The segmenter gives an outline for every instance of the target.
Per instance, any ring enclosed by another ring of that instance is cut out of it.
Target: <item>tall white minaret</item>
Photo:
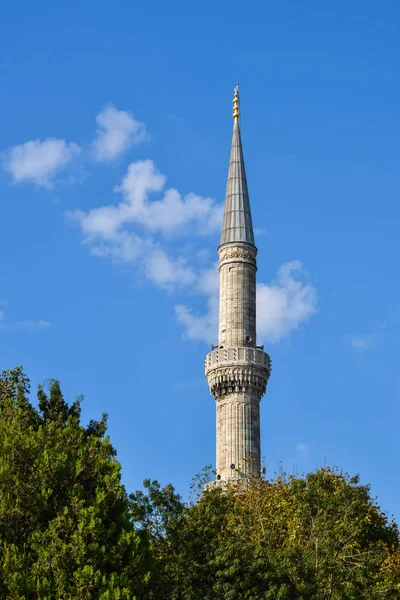
[[[270,372],[270,357],[256,343],[256,261],[257,249],[255,245],[239,123],[240,116],[238,84],[234,89],[233,108],[233,132],[221,238],[221,242],[218,249],[220,281],[218,345],[205,358],[205,372],[211,392],[216,401],[216,467],[217,479],[220,483],[247,479],[260,474],[260,400],[265,392]]]

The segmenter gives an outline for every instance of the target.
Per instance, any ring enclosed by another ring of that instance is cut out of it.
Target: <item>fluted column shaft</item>
[[[239,479],[259,475],[260,471],[260,407],[258,394],[244,392],[227,395],[217,400],[216,422],[216,469],[222,480]]]
[[[245,346],[256,347],[256,257],[257,249],[249,244],[231,243],[219,247],[220,291],[219,320],[219,336],[218,340],[219,346]]]
[[[246,347],[256,348],[256,248],[246,243],[227,243],[219,248],[220,293],[219,324],[219,348]],[[251,392],[230,393],[217,399],[216,424],[216,469],[222,480],[247,477],[260,473],[260,439],[259,394]]]

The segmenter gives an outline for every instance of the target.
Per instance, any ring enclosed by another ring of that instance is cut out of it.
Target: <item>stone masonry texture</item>
[[[260,400],[265,392],[270,372],[270,357],[256,343],[256,262],[257,250],[254,244],[254,237],[242,147],[238,118],[234,118],[234,124],[220,248],[218,248],[220,281],[218,345],[205,358],[205,371],[211,392],[216,401],[216,465],[217,481],[213,485],[222,485],[231,481],[245,481],[260,474]],[[234,103],[238,104],[238,93],[235,89]]]

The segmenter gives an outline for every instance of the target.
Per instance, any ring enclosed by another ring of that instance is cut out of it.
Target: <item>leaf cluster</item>
[[[212,599],[231,600],[325,600],[400,599],[400,546],[397,526],[370,496],[369,488],[360,484],[358,477],[351,477],[335,469],[324,468],[300,477],[281,475],[270,481],[255,478],[247,488],[212,489],[204,492],[198,502],[176,512],[179,536],[174,528],[161,527],[152,539],[152,548],[157,562],[162,548],[162,568],[157,574],[161,581],[152,581],[153,597],[168,600]],[[154,497],[151,488],[145,502],[149,509],[147,514],[150,521],[142,521],[142,525],[152,530],[159,519],[152,521],[152,498],[156,499],[158,515],[163,511],[162,489]],[[174,516],[169,513],[169,524]],[[164,507],[168,506],[166,494]]]
[[[38,409],[30,403],[28,397],[29,383],[20,368],[2,373],[0,380],[0,597],[12,599],[48,599],[131,598],[143,596],[150,567],[147,538],[134,529],[130,515],[128,498],[120,479],[120,466],[115,457],[115,451],[106,434],[106,417],[85,427],[80,423],[80,398],[70,405],[64,400],[58,381],[49,381],[47,394],[41,386],[38,390]]]
[[[170,484],[163,487],[155,480],[145,479],[143,489],[128,496],[121,482],[121,467],[108,437],[106,415],[84,427],[81,422],[81,398],[69,404],[65,401],[58,380],[51,380],[38,388],[36,408],[29,402],[29,381],[20,367],[0,374],[0,598],[15,600],[90,600],[198,600],[400,600],[400,545],[398,527],[371,496],[368,486],[336,469],[324,468],[302,476],[280,475],[268,481],[257,477],[246,486],[218,488],[203,488],[211,473],[208,467],[191,485],[192,500],[186,504]]]

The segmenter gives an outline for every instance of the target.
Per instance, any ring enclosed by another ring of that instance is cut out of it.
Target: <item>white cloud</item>
[[[194,225],[197,234],[206,234],[215,231],[220,225],[222,218],[222,206],[218,204],[211,198],[206,198],[190,193],[183,197],[176,189],[165,189],[161,200],[149,201],[149,194],[163,191],[166,179],[156,168],[152,160],[144,160],[131,163],[126,174],[121,183],[114,191],[122,194],[122,201],[118,203],[95,208],[86,213],[79,211],[70,212],[68,216],[78,222],[84,234],[92,238],[97,237],[113,242],[123,228],[132,224],[138,224],[151,233],[159,233],[169,236],[173,234],[188,235],[187,225]]]
[[[167,178],[159,172],[151,160],[137,161],[130,164],[126,175],[119,186],[114,190],[123,194],[123,202],[118,205],[118,215],[116,219],[120,219],[125,222],[133,221],[140,224],[151,232],[158,232],[169,235],[173,233],[185,233],[184,227],[189,224],[197,224],[196,234],[207,234],[213,232],[219,227],[222,220],[223,207],[215,202],[212,198],[199,196],[191,192],[183,196],[174,188],[166,189],[161,199],[150,202],[148,197],[151,192],[160,192],[164,187]]]
[[[206,296],[207,298],[207,311],[202,315],[197,314],[188,306],[181,304],[175,305],[175,314],[178,321],[184,327],[184,337],[193,340],[201,340],[210,343],[217,343],[218,335],[218,317],[219,301],[218,297],[219,287],[219,274],[217,264],[214,264],[211,268],[201,271],[198,276],[194,291]]]
[[[39,139],[29,141],[11,148],[3,153],[2,161],[4,169],[10,174],[15,183],[30,182],[49,189],[53,187],[55,177],[65,168],[68,163],[81,152],[81,148],[74,142],[68,143],[61,139],[52,138],[48,138],[43,141]]]
[[[30,320],[10,321],[6,319],[5,311],[0,310],[0,331],[17,331],[40,330],[47,329],[50,325],[49,321],[41,320]]]
[[[130,112],[116,109],[112,104],[108,104],[96,117],[96,137],[93,142],[94,159],[98,162],[112,161],[133,145],[148,139],[148,135],[144,124],[136,120]]]
[[[217,232],[221,226],[223,205],[210,198],[191,193],[184,195],[174,188],[165,188],[166,178],[156,167],[151,159],[130,162],[126,173],[114,191],[119,197],[118,202],[96,207],[88,211],[77,210],[67,213],[68,219],[78,225],[83,235],[83,241],[94,255],[135,266],[148,280],[169,292],[176,288],[185,288],[189,293],[205,297],[207,311],[201,314],[185,304],[175,305],[175,316],[183,326],[185,338],[216,342],[218,331],[218,272],[216,264],[210,269],[201,269],[199,265],[204,263],[206,254],[195,245],[201,236]],[[313,286],[303,282],[302,264],[297,260],[281,266],[274,281],[270,284],[260,283],[257,289],[258,334],[261,340],[274,343],[288,335],[317,310],[316,292]],[[96,160],[101,161],[111,160],[132,144],[141,141],[146,135],[144,125],[136,122],[132,115],[109,105],[97,117],[97,137],[93,143]],[[189,246],[185,250],[170,246],[174,237],[189,238]]]
[[[358,350],[365,350],[370,348],[374,346],[376,342],[376,336],[373,334],[370,334],[366,335],[361,335],[352,337],[350,340],[352,347]]]
[[[184,338],[197,341],[199,340],[216,344],[218,339],[218,298],[211,296],[207,302],[207,311],[202,315],[197,314],[188,306],[181,304],[175,305],[175,314],[178,321],[184,327]]]
[[[158,234],[168,240],[174,235],[185,236],[202,235],[212,232],[219,228],[222,218],[222,206],[210,198],[206,198],[190,193],[183,197],[176,189],[164,189],[166,178],[156,168],[151,159],[131,163],[120,185],[114,189],[123,196],[119,203],[97,207],[87,212],[77,210],[66,213],[69,220],[78,224],[84,236],[84,243],[88,245],[92,254],[99,256],[107,256],[115,261],[138,264],[147,278],[155,284],[169,290],[175,287],[196,286],[198,277],[193,267],[189,265],[187,259],[181,256],[171,258],[152,236]],[[149,195],[161,191],[161,198],[151,201]],[[136,225],[136,230],[131,230]]]
[[[109,257],[114,263],[133,263],[143,254],[147,247],[147,245],[141,237],[131,232],[122,231],[116,233],[110,238],[103,238],[94,234],[90,234],[85,237],[84,243],[88,245],[92,255],[102,257]]]
[[[304,283],[298,278],[303,276],[301,261],[293,261],[282,265],[278,270],[276,278],[271,284],[259,283],[257,287],[257,332],[260,340],[270,343],[276,343],[289,334],[317,311],[317,300],[315,287]],[[184,327],[184,336],[191,339],[205,341],[211,343],[216,343],[218,331],[218,271],[216,265],[212,270],[204,271],[200,276],[195,290],[207,295],[207,312],[201,315],[197,314],[190,308],[184,305],[175,306],[175,312],[178,320]]]
[[[163,250],[159,248],[155,248],[145,259],[145,271],[147,276],[150,281],[159,286],[170,290],[176,287],[183,287],[191,284],[195,279],[195,274],[192,268],[188,266],[185,259],[179,258],[175,260],[171,260]]]
[[[202,270],[199,275],[196,287],[196,290],[201,293],[208,295],[210,297],[218,297],[219,291],[219,277],[218,264],[216,261],[212,266],[207,269]]]
[[[270,284],[259,283],[257,287],[257,332],[260,339],[273,343],[278,341],[290,333],[317,311],[317,301],[316,290],[312,285],[303,283],[299,278],[303,276],[302,262],[298,261],[293,261],[284,264],[279,268],[275,280]]]
[[[43,141],[39,139],[29,141],[13,147],[2,153],[2,161],[3,167],[10,175],[15,183],[29,182],[49,189],[53,187],[55,179],[68,164],[81,153],[82,149],[79,145],[73,142],[67,143],[64,139],[48,138]],[[117,109],[111,104],[105,107],[96,117],[96,136],[92,144],[94,157],[97,162],[110,161],[116,158],[131,146],[148,138],[145,125],[135,119],[131,113]]]
[[[296,449],[297,453],[302,456],[305,456],[309,454],[311,450],[311,449],[310,445],[306,442],[302,442],[302,443],[297,444]]]

